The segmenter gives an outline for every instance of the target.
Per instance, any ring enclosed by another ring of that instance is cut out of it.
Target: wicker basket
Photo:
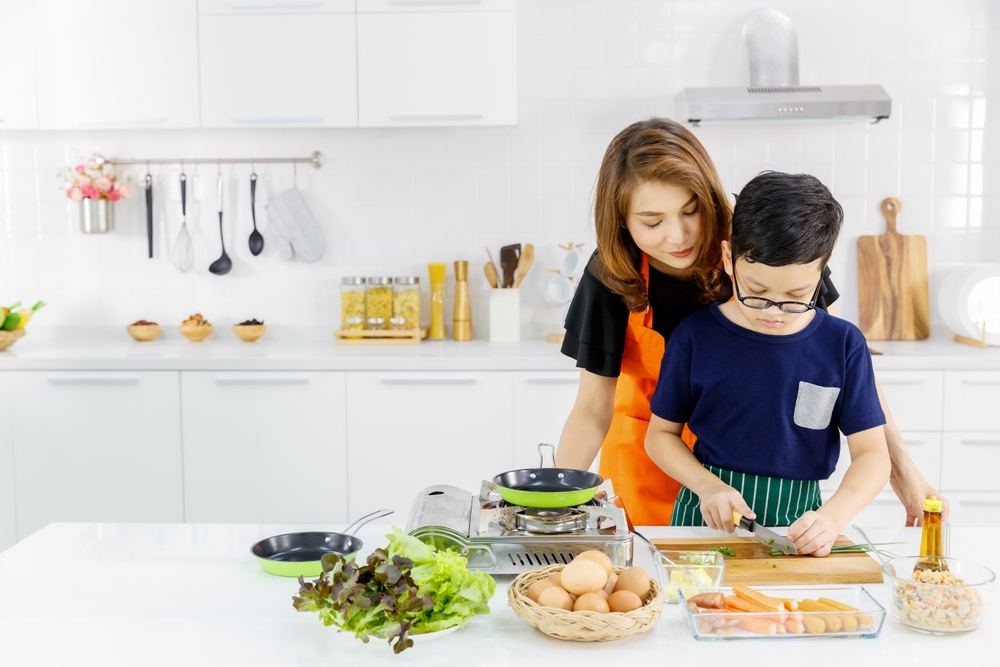
[[[659,617],[664,605],[663,591],[651,577],[649,598],[643,607],[630,612],[620,613],[573,612],[538,605],[527,597],[527,591],[531,584],[562,570],[565,565],[554,565],[521,574],[512,581],[508,589],[508,601],[517,616],[525,619],[544,633],[560,639],[578,641],[605,641],[614,640],[650,629]],[[619,575],[623,568],[613,568]]]
[[[26,334],[24,328],[11,331],[0,331],[0,351],[4,350],[12,345],[15,341]]]

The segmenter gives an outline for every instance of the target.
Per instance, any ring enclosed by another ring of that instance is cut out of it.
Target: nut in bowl
[[[578,641],[610,641],[650,629],[659,617],[663,608],[663,592],[654,578],[650,579],[641,568],[612,568],[609,561],[598,564],[606,568],[603,573],[591,567],[572,568],[583,556],[600,552],[584,552],[568,565],[554,565],[521,574],[512,581],[508,589],[508,601],[515,613],[546,634],[560,639]],[[592,591],[602,577],[604,585]]]
[[[266,327],[263,321],[258,321],[255,319],[251,319],[232,326],[233,333],[242,340],[247,342],[251,342],[260,338],[266,332]]]
[[[212,334],[214,327],[205,319],[199,314],[195,314],[186,319],[179,328],[180,332],[187,338],[193,342],[199,342],[204,340]]]
[[[931,568],[925,567],[928,559],[911,556],[892,559],[885,564],[883,572],[889,591],[892,615],[902,626],[923,633],[939,635],[963,634],[979,629],[996,575],[988,568],[970,561],[954,558],[932,558]]]
[[[142,342],[146,342],[154,340],[159,334],[161,330],[161,326],[154,322],[143,320],[139,320],[134,323],[126,327],[128,333],[136,340]]]

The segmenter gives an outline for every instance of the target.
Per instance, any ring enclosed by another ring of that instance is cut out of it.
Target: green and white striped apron
[[[792,480],[741,473],[703,464],[707,470],[740,492],[746,502],[756,514],[756,522],[764,526],[788,526],[807,511],[818,509],[822,505],[819,482],[814,480]],[[674,506],[671,525],[678,526],[706,526],[700,508],[700,498],[686,487],[682,485]]]

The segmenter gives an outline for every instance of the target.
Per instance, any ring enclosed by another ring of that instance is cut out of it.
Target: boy
[[[675,505],[671,525],[703,525],[733,533],[732,508],[764,525],[790,525],[788,535],[801,554],[828,555],[838,535],[884,486],[891,470],[867,340],[853,324],[815,309],[821,277],[842,226],[843,211],[827,188],[812,176],[764,172],[749,182],[737,200],[733,218],[731,243],[723,241],[724,265],[733,282],[736,298],[724,304],[712,304],[683,320],[669,340],[651,405],[652,416],[644,447],[654,463],[683,485]],[[826,504],[821,503],[818,483],[834,472],[840,449],[838,429],[846,435],[852,461],[838,490]],[[679,438],[686,421],[698,439],[693,452]]]

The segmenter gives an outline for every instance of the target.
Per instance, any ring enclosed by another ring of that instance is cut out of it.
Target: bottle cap
[[[933,512],[938,513],[942,512],[943,508],[943,504],[941,500],[937,499],[936,496],[932,496],[924,501],[924,512]]]

